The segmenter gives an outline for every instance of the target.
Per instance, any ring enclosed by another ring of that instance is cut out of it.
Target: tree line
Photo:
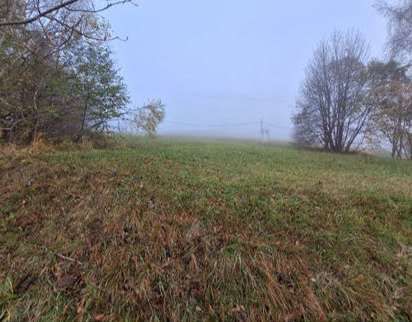
[[[376,6],[388,19],[390,25],[389,50],[389,57],[387,61],[369,60],[369,50],[366,40],[356,31],[336,32],[329,38],[321,42],[306,70],[305,77],[296,106],[297,110],[293,117],[295,141],[302,146],[320,147],[330,152],[348,152],[366,146],[378,147],[390,150],[393,158],[401,158],[412,159],[412,81],[410,73],[412,46],[412,1],[408,0],[396,6],[381,2]]]
[[[115,64],[108,42],[118,38],[113,36],[108,22],[100,13],[116,5],[133,4],[132,0],[108,1],[101,7],[91,0],[3,0],[0,3],[0,140],[11,143],[29,144],[41,136],[54,141],[69,139],[79,143],[83,137],[107,132],[111,129],[113,120],[125,117],[130,117],[129,98],[126,85]],[[164,116],[164,108],[160,101],[153,101],[136,111],[142,118],[135,116],[135,124],[153,135],[153,124],[157,126]]]
[[[157,127],[164,117],[164,106],[160,100],[155,100],[138,109],[129,109],[130,100],[125,83],[113,61],[108,42],[118,38],[112,34],[108,21],[102,17],[101,13],[117,5],[133,5],[133,0],[107,0],[99,8],[99,2],[91,0],[1,0],[0,5],[0,140],[13,143],[31,143],[40,135],[52,140],[70,139],[78,143],[83,137],[98,133],[106,133],[111,129],[113,120],[123,117],[133,121],[136,127],[151,136],[155,135]],[[297,104],[297,111],[293,118],[295,141],[302,146],[316,146],[332,152],[348,152],[366,145],[380,146],[391,150],[392,157],[412,159],[412,88],[410,72],[412,45],[412,0],[407,0],[398,5],[379,2],[378,9],[387,17],[391,30],[389,40],[390,55],[387,61],[369,60],[367,42],[357,32],[337,32],[320,44],[306,70],[306,75]]]

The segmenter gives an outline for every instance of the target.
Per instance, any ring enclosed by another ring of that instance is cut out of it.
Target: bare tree
[[[377,9],[388,18],[389,24],[389,31],[390,35],[389,42],[389,46],[392,57],[409,60],[411,59],[412,47],[412,0],[406,0],[389,3],[383,0],[377,2]]]
[[[297,112],[293,119],[295,126],[295,138],[304,145],[318,145],[329,151],[340,152],[348,152],[360,137],[370,114],[371,108],[364,100],[367,84],[366,62],[368,55],[368,46],[359,33],[351,32],[335,32],[330,39],[323,41],[315,52],[314,57],[306,71],[306,78],[303,84],[300,97],[297,103]]]

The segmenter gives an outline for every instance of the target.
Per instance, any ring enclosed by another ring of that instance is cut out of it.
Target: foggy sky
[[[287,1],[267,0],[246,1],[242,0],[214,0],[204,1],[182,0],[171,1],[159,0],[141,0],[138,7],[120,7],[110,11],[108,16],[116,35],[129,38],[126,42],[117,41],[112,43],[116,60],[127,83],[134,106],[139,106],[153,98],[160,98],[166,105],[166,118],[160,129],[160,134],[183,134],[208,136],[259,137],[261,120],[268,124],[272,139],[289,139],[291,131],[290,118],[294,110],[295,101],[304,76],[304,70],[319,42],[336,30],[354,29],[361,32],[370,44],[372,57],[383,57],[387,30],[385,20],[373,7],[374,0],[291,0]]]

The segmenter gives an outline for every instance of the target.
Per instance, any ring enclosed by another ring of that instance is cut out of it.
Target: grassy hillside
[[[149,144],[141,141],[132,148],[31,154],[22,151],[0,155],[0,320],[13,321],[282,321],[412,321],[412,163],[358,155],[338,155],[298,150],[285,146],[260,146],[249,143],[162,141]]]

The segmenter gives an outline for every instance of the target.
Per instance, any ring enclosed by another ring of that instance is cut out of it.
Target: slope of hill
[[[412,163],[358,155],[339,155],[297,150],[287,146],[259,146],[251,143],[199,142],[161,140],[155,143],[137,142],[133,148],[81,151],[55,151],[39,154],[16,152],[0,156],[0,320],[13,321],[216,321],[410,321],[412,317]]]

